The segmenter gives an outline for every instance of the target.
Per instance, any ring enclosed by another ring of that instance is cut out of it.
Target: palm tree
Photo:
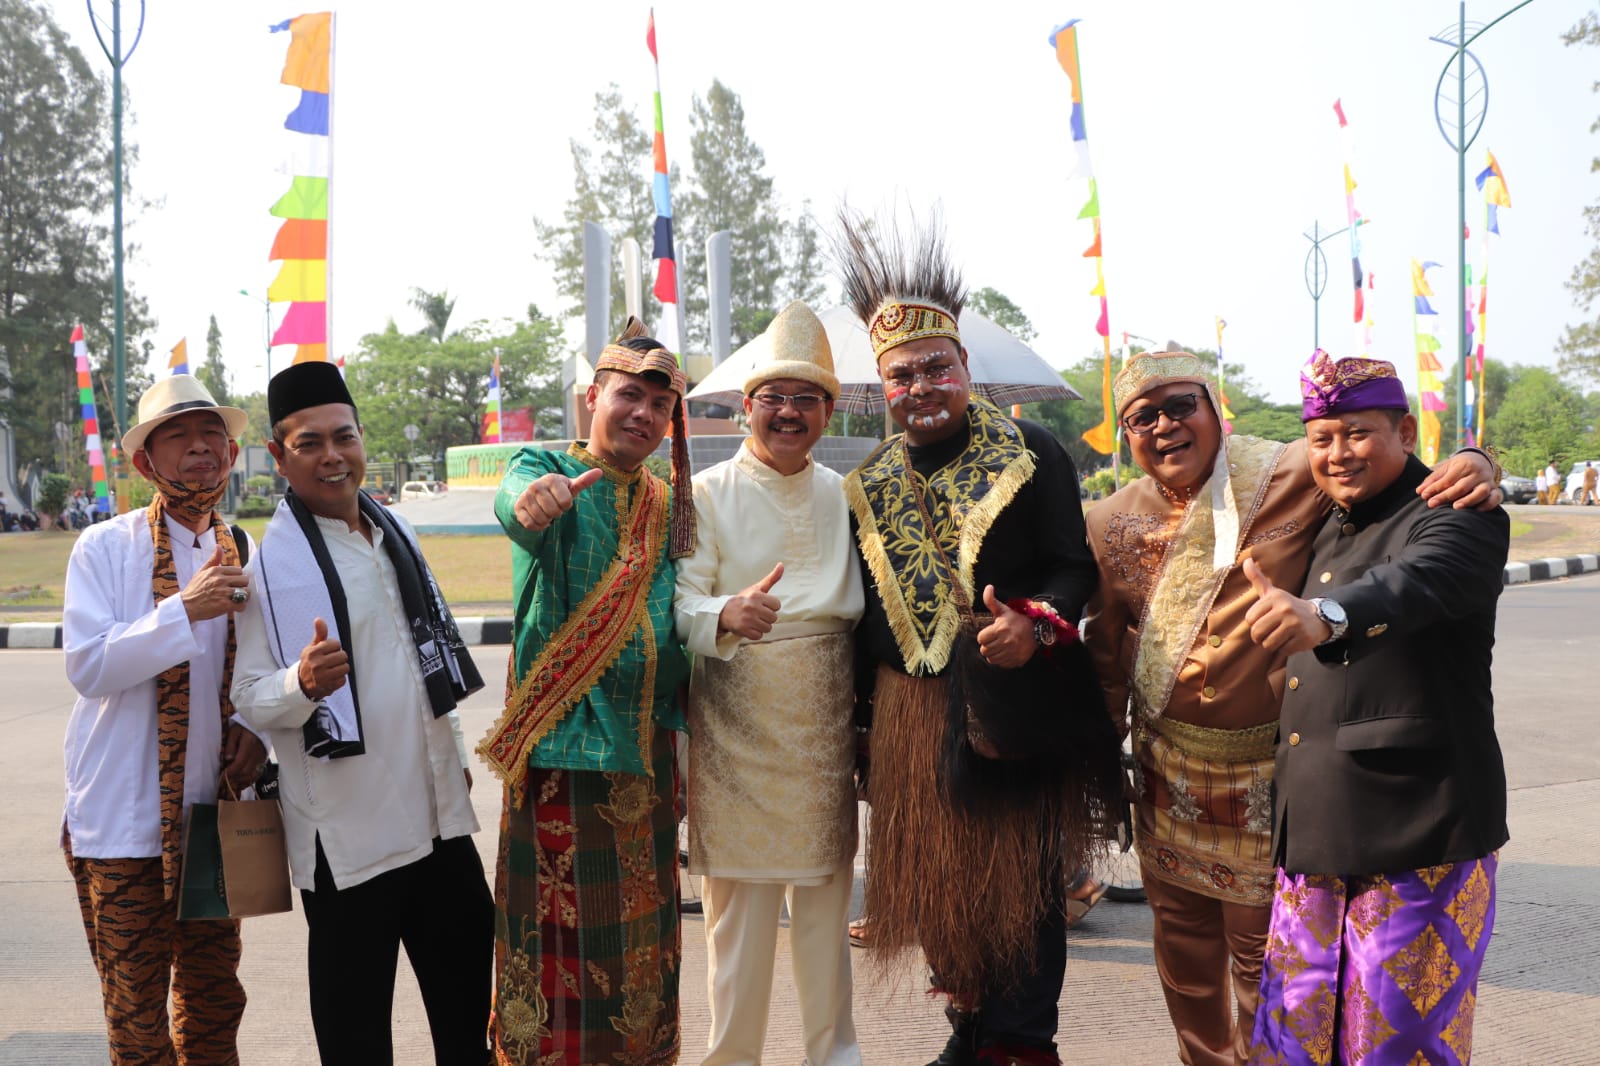
[[[419,287],[414,287],[410,305],[423,314],[428,323],[422,332],[436,343],[442,343],[445,337],[447,325],[456,301],[449,297],[447,290],[431,293]]]

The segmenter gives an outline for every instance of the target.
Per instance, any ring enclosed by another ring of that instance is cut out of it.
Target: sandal
[[[1092,886],[1090,892],[1082,898],[1069,897],[1065,900],[1066,928],[1071,929],[1077,927],[1091,910],[1106,894],[1109,887],[1106,883],[1091,880],[1086,883]]]
[[[847,924],[850,947],[855,948],[863,948],[870,947],[872,940],[870,919],[865,916]]]

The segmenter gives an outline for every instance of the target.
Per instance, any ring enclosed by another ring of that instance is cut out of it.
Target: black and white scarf
[[[330,638],[339,640],[350,659],[348,682],[322,701],[302,728],[307,755],[334,759],[365,753],[357,680],[359,669],[347,636],[351,631],[348,602],[322,533],[312,513],[291,490],[270,519],[257,552],[254,569],[273,656],[280,668],[294,668],[318,617],[328,621]],[[484,685],[412,532],[362,492],[359,501],[362,516],[383,534],[382,544],[393,566],[432,712],[436,718],[454,709],[459,701]]]

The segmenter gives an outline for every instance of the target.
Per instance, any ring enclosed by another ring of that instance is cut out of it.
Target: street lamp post
[[[264,309],[264,328],[263,337],[266,360],[266,376],[269,383],[272,377],[271,364],[272,337],[271,316],[271,304],[270,300],[254,295],[246,289],[241,288],[237,293],[256,302],[260,302]]]
[[[1466,285],[1466,152],[1481,130],[1488,107],[1488,87],[1486,74],[1481,63],[1467,48],[1495,25],[1533,0],[1523,0],[1486,24],[1468,23],[1465,16],[1465,0],[1460,1],[1457,23],[1428,38],[1450,48],[1453,54],[1441,71],[1435,90],[1435,116],[1441,135],[1457,156],[1458,216],[1456,231],[1458,258],[1456,314],[1459,341],[1456,365],[1456,438],[1458,447],[1466,437],[1465,407],[1467,366],[1470,353],[1465,317],[1468,313]],[[1453,128],[1447,124],[1445,110],[1454,105]],[[1454,73],[1454,98],[1449,95],[1452,69]],[[1475,83],[1469,98],[1468,81]],[[1469,119],[1469,102],[1474,107]]]
[[[1313,352],[1320,347],[1320,298],[1324,291],[1328,278],[1328,269],[1326,257],[1321,248],[1323,242],[1348,230],[1348,226],[1329,232],[1320,230],[1320,222],[1314,221],[1311,231],[1303,234],[1312,246],[1306,257],[1304,271],[1306,287],[1313,300]]]

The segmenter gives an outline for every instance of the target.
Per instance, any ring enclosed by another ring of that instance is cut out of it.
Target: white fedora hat
[[[237,440],[247,429],[248,415],[244,410],[234,407],[218,405],[205,386],[190,374],[174,374],[159,380],[141,395],[138,408],[139,421],[123,435],[122,444],[124,454],[130,456],[142,447],[147,436],[156,426],[172,418],[198,410],[210,410],[222,418],[230,439]]]

